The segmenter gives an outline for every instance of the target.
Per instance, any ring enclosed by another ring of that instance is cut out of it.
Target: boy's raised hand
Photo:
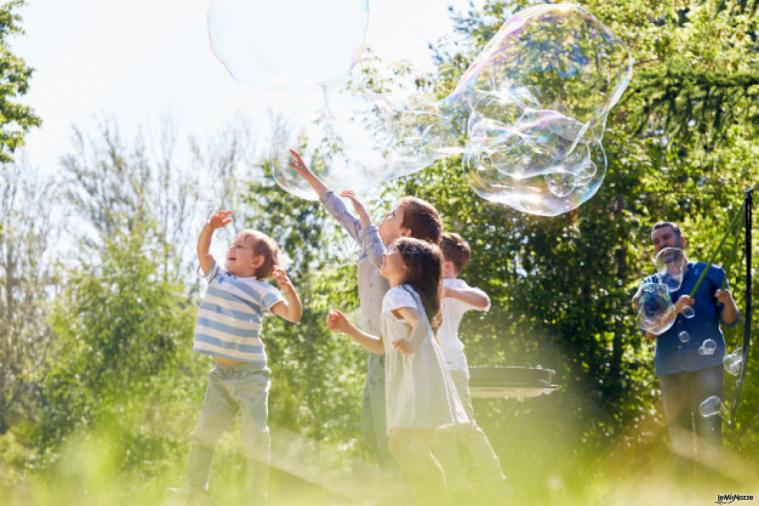
[[[233,211],[229,210],[221,210],[215,214],[210,217],[208,221],[209,226],[214,230],[225,226],[233,221],[230,216]]]
[[[302,307],[301,302],[296,290],[286,272],[282,267],[276,266],[273,270],[272,274],[276,282],[284,293],[287,300],[276,303],[272,308],[273,313],[292,323],[296,323],[300,321],[302,317]]]
[[[273,272],[273,276],[277,284],[283,289],[287,287],[292,286],[292,282],[286,272],[282,267],[274,267]]]
[[[203,228],[198,239],[197,248],[197,254],[201,270],[204,274],[209,272],[215,263],[213,258],[209,251],[213,235],[215,230],[223,227],[232,222],[231,214],[232,210],[222,210],[212,215]]]
[[[328,313],[326,320],[326,324],[329,330],[336,332],[347,333],[351,325],[349,321],[345,315],[341,312],[337,310],[333,310]]]

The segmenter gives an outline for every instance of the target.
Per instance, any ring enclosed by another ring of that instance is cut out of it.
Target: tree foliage
[[[0,4],[0,162],[5,163],[12,161],[13,155],[17,148],[23,144],[24,137],[30,129],[40,124],[40,120],[29,106],[20,103],[16,100],[26,94],[29,88],[29,81],[32,75],[32,69],[27,66],[24,60],[13,53],[9,46],[9,38],[22,33],[21,21],[17,11],[24,2],[20,0],[13,0]]]

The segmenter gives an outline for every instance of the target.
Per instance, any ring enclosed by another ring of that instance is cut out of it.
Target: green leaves
[[[193,308],[187,304],[181,287],[161,280],[159,263],[145,238],[150,236],[150,229],[145,229],[133,234],[117,234],[109,239],[102,254],[100,265],[86,265],[72,272],[64,291],[58,298],[53,318],[53,329],[57,336],[55,362],[45,381],[48,413],[42,428],[42,439],[56,439],[82,425],[87,426],[97,418],[118,412],[134,398],[140,399],[148,395],[154,386],[152,378],[177,369],[182,360],[189,360],[193,327]]]
[[[21,33],[20,19],[15,11],[24,3],[17,0],[0,4],[0,163],[6,163],[12,161],[15,150],[23,144],[24,137],[30,129],[41,124],[40,118],[36,116],[30,107],[20,104],[16,100],[27,93],[30,79],[33,72],[22,59],[13,54],[8,47],[8,37]]]

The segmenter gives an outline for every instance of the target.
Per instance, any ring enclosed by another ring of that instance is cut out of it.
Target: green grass
[[[534,430],[508,424],[503,427],[486,427],[499,453],[504,454],[503,463],[514,489],[514,504],[539,505],[565,505],[714,504],[718,494],[738,493],[759,495],[759,472],[749,459],[725,449],[723,470],[705,469],[694,477],[673,471],[669,465],[670,456],[661,434],[654,431],[640,443],[630,445],[622,435],[596,452],[565,451],[536,443]],[[72,435],[61,445],[44,453],[29,448],[11,432],[0,438],[0,504],[11,506],[96,505],[163,505],[182,504],[182,499],[168,492],[170,487],[182,485],[187,440],[146,432],[128,432],[102,428]],[[271,504],[276,505],[409,504],[410,499],[397,476],[382,476],[358,458],[350,447],[319,443],[292,432],[273,427],[273,467],[270,488]],[[245,465],[238,448],[236,429],[226,433],[217,446],[206,504],[244,504],[246,499],[242,487]],[[524,448],[532,450],[527,456],[515,457]],[[511,444],[511,452],[499,445]]]

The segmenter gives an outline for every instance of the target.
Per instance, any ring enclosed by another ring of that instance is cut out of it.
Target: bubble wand
[[[727,239],[733,231],[738,218],[743,215],[746,207],[746,199],[744,202],[735,214],[720,241],[713,251],[708,262],[689,295],[690,299],[694,297],[703,281],[707,273],[713,264]]]

